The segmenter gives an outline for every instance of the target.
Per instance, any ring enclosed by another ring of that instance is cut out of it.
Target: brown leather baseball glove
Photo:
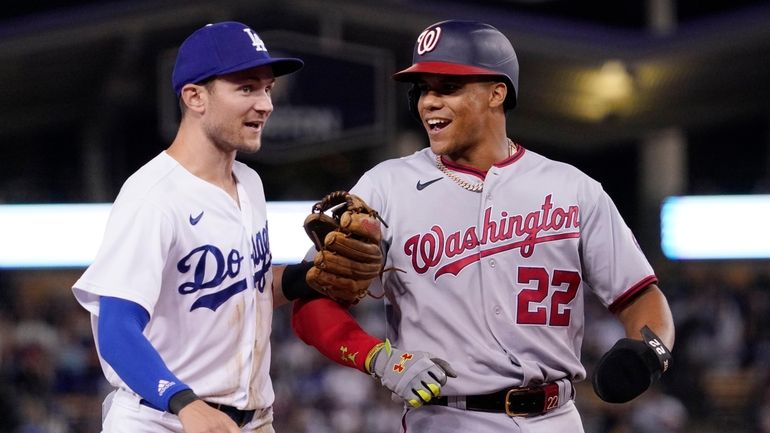
[[[306,281],[311,287],[335,301],[345,304],[354,304],[367,295],[370,282],[381,273],[383,257],[380,246],[381,236],[380,218],[377,212],[366,204],[362,199],[345,191],[337,191],[329,194],[313,206],[311,214],[305,219],[304,228],[318,251],[314,258],[314,266],[306,273]]]

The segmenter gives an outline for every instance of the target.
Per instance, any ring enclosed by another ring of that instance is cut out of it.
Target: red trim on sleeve
[[[361,371],[367,373],[365,366],[367,356],[373,347],[382,341],[365,332],[347,310],[338,303],[327,298],[320,298],[309,300],[298,300],[293,303],[292,312],[292,326],[297,336],[305,343],[316,348],[322,354],[331,360],[344,366],[356,368]]]
[[[630,288],[619,297],[608,307],[609,311],[615,314],[624,309],[633,298],[650,285],[658,282],[656,275],[650,275],[641,280]]]

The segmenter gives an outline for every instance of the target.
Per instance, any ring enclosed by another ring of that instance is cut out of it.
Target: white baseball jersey
[[[236,177],[240,206],[223,190],[193,175],[163,151],[131,176],[123,186],[112,208],[102,244],[95,260],[73,287],[76,298],[92,315],[93,332],[96,340],[100,296],[118,297],[138,303],[148,311],[151,317],[144,333],[171,371],[203,399],[244,409],[260,409],[270,407],[275,399],[269,372],[271,351],[269,342],[273,309],[271,260],[266,217],[266,204],[261,180],[256,172],[239,162],[234,163],[233,172]],[[127,389],[126,385],[102,358],[102,367],[109,382],[114,386]],[[165,388],[159,383],[159,393]]]
[[[436,167],[436,156],[427,148],[403,158],[386,161],[366,172],[352,190],[378,211],[388,226],[383,228],[387,268],[394,267],[407,272],[385,272],[381,280],[386,294],[387,333],[395,346],[428,351],[450,362],[459,375],[442,389],[442,395],[486,394],[507,387],[548,382],[563,378],[582,380],[586,374],[579,358],[584,329],[584,292],[591,289],[607,307],[615,305],[656,280],[653,271],[610,198],[597,182],[570,165],[553,161],[520,147],[517,153],[484,173],[445,160],[445,165],[459,176],[473,183],[484,180],[482,193],[464,189]]]

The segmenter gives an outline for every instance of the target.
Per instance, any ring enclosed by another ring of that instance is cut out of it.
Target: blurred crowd
[[[669,298],[677,327],[674,367],[648,393],[628,404],[614,406],[597,400],[588,380],[577,384],[577,401],[587,433],[770,432],[770,277],[763,262],[667,263],[657,267],[661,287]],[[0,415],[0,433],[94,433],[100,431],[101,401],[110,389],[103,377],[94,347],[88,314],[76,304],[69,288],[81,271],[0,271]],[[275,426],[278,433],[382,433],[399,431],[401,408],[372,377],[328,361],[296,338],[290,328],[289,309],[283,306],[274,313],[272,376],[276,393]],[[593,295],[587,295],[587,324],[582,355],[589,374],[596,361],[623,334],[622,328]],[[381,301],[368,299],[351,309],[369,332],[383,337],[384,327]]]
[[[100,431],[101,400],[109,390],[100,368],[94,347],[89,315],[75,302],[68,285],[72,285],[74,274],[57,275],[55,271],[23,271],[19,273],[0,273],[0,411],[3,421],[0,425],[0,433],[80,433]]]

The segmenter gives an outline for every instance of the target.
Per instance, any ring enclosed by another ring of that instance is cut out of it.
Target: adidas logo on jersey
[[[164,380],[159,380],[158,385],[158,395],[161,396],[172,386],[175,385],[175,382],[168,381]]]

